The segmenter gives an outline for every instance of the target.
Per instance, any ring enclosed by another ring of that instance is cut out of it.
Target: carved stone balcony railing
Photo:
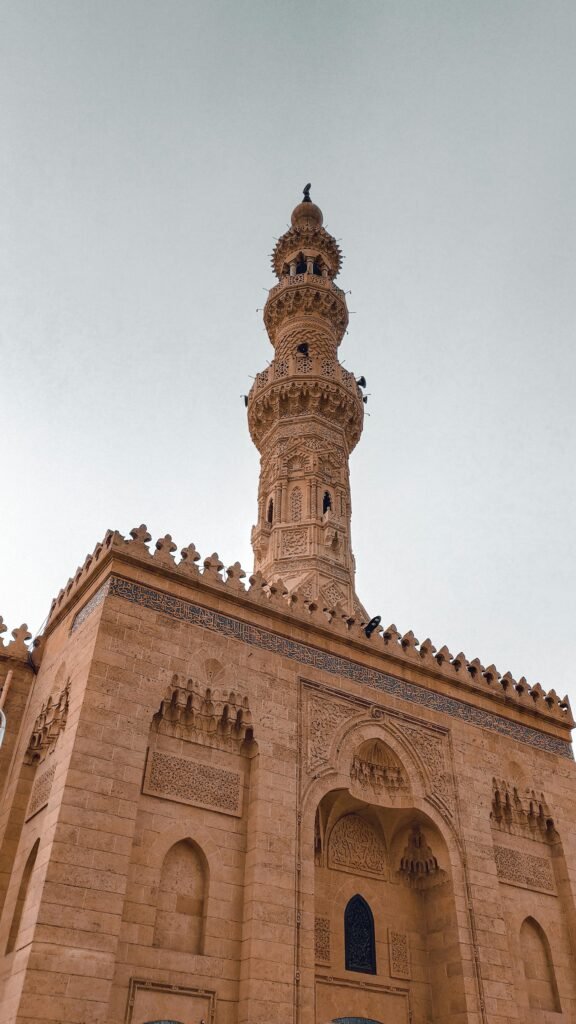
[[[314,274],[302,273],[291,276],[287,275],[282,278],[277,285],[273,286],[269,292],[269,298],[283,291],[295,286],[303,284],[311,284],[333,292],[340,298],[344,299],[345,292],[334,283],[329,277],[325,277]]]
[[[257,374],[251,392],[259,392],[272,383],[295,377],[320,377],[343,384],[351,393],[361,395],[354,374],[347,370],[333,359],[301,355],[276,359],[271,362],[269,368]]]

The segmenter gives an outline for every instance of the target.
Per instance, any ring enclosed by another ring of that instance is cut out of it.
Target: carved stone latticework
[[[204,687],[192,680],[174,675],[172,681],[153,721],[157,733],[206,745],[236,750],[252,742],[254,738],[252,719],[247,697],[233,691],[220,693],[208,687]]]
[[[389,928],[388,932],[389,954],[390,976],[394,978],[411,979],[411,971],[409,938],[406,933]]]
[[[26,815],[26,821],[47,805],[51,790],[56,770],[56,764],[53,764],[35,779],[30,797]]]
[[[54,698],[50,697],[43,705],[37,717],[25,756],[26,764],[40,764],[54,749],[61,733],[65,728],[68,714],[70,686],[69,680],[58,696]]]
[[[308,589],[330,610],[341,604],[348,614],[366,616],[354,590],[354,564],[350,536],[351,509],[348,458],[361,436],[365,397],[355,378],[338,360],[338,348],[348,322],[345,293],[333,283],[342,262],[337,242],[324,228],[321,210],[308,198],[293,210],[291,228],[277,241],[272,262],[279,283],[271,289],[264,310],[264,321],[276,355],[269,368],[258,374],[248,397],[248,417],[251,436],[262,456],[258,504],[258,521],[251,534],[256,568],[270,582],[282,578],[291,593],[306,580]],[[302,529],[289,528],[293,523],[302,523]]]
[[[502,846],[494,846],[494,852],[499,881],[537,891],[556,894],[556,888],[552,864],[548,858],[528,853],[524,851]]]
[[[317,962],[324,963],[329,963],[331,958],[330,935],[330,921],[328,918],[315,916],[315,958]]]
[[[387,865],[386,853],[382,837],[373,825],[356,814],[347,814],[334,825],[329,838],[328,849],[328,867],[365,874],[382,876],[386,873]]]
[[[239,772],[231,771],[208,764],[200,763],[193,759],[178,756],[158,750],[149,752],[145,776],[143,791],[148,794],[188,804],[214,809],[234,815],[239,815],[241,810],[241,776]]]

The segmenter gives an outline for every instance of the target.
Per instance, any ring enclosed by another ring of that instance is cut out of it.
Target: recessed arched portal
[[[345,763],[350,777],[350,789],[338,788],[325,793],[317,806],[314,833],[314,943],[319,1019],[329,1024],[373,1024],[406,1018],[405,998],[408,991],[431,1019],[433,1006],[439,1006],[438,1020],[450,1019],[449,999],[463,995],[458,928],[451,860],[446,839],[438,824],[419,805],[418,776],[385,739],[364,733],[358,745],[348,744]],[[369,984],[358,990],[351,1008],[349,987],[332,979],[343,976],[350,983],[359,972],[370,975],[373,985],[390,985],[390,978],[397,979],[404,994],[395,991],[376,997]],[[446,964],[439,965],[430,953],[441,941],[445,945],[453,980],[448,995],[445,988]]]

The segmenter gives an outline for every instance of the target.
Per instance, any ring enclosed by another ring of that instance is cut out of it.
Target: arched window
[[[272,524],[273,520],[273,513],[274,507],[273,500],[274,499],[270,498],[268,503],[266,519],[267,523]]]
[[[323,501],[323,513],[325,513],[332,508],[332,500],[330,492],[328,490],[324,492]]]
[[[528,917],[523,922],[520,932],[520,943],[526,981],[526,986],[530,1008],[555,1012],[561,1012],[561,1008],[549,943],[543,930],[534,918]]]
[[[202,952],[205,896],[207,887],[207,867],[204,856],[192,840],[182,840],[173,845],[166,854],[162,868],[154,933],[154,946],[198,954]]]
[[[23,871],[14,912],[10,929],[8,941],[6,949],[7,954],[12,952],[16,947],[22,919],[27,900],[31,876],[34,868],[38,852],[40,840],[37,838],[29,854]]]
[[[369,906],[362,896],[357,894],[351,898],[346,907],[344,917],[345,949],[345,964],[346,970],[376,974],[376,958],[374,924],[373,916]]]

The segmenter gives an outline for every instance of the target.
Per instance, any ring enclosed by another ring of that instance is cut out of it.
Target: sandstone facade
[[[254,572],[249,581],[238,562],[225,570],[216,553],[202,560],[192,544],[177,552],[169,534],[153,545],[144,525],[125,537],[110,531],[53,604],[44,633],[29,652],[25,626],[0,646],[0,679],[7,730],[0,752],[0,1024],[145,1024],[163,1021],[204,1024],[504,1024],[576,1021],[576,773],[569,741],[573,718],[567,700],[412,636],[369,624],[354,587],[347,457],[362,432],[362,388],[337,362],[337,346],[347,319],[344,295],[333,283],[341,258],[315,204],[304,202],[273,254],[279,280],[264,311],[276,358],[247,399],[250,429],[262,455]]]

